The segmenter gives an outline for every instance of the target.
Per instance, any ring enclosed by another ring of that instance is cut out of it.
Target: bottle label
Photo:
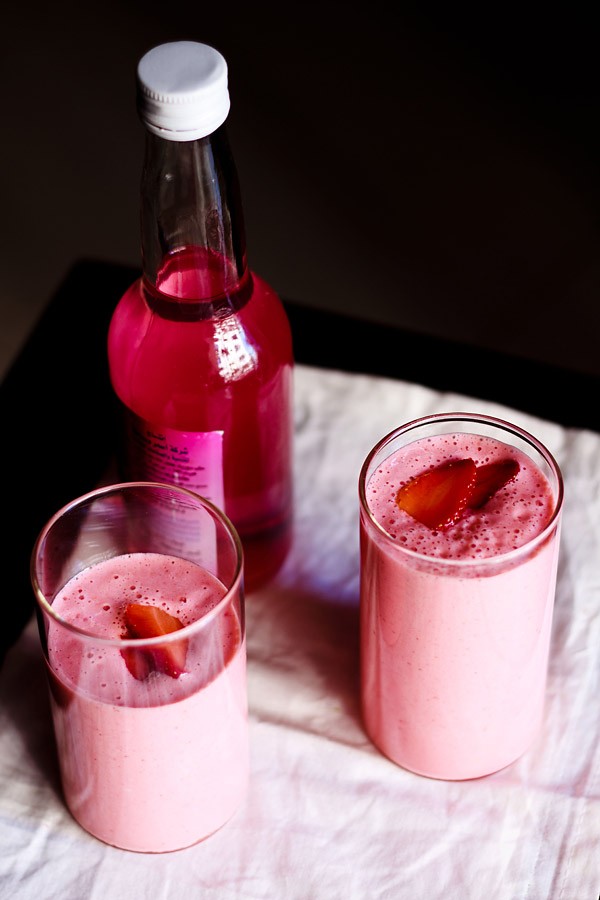
[[[159,428],[129,413],[127,419],[128,439],[127,454],[128,476],[134,480],[158,482],[176,485],[191,490],[209,500],[220,509],[224,508],[223,454],[223,432],[185,432],[168,428]],[[174,506],[158,496],[144,523],[151,545],[159,552],[190,559],[213,572],[217,571],[217,547],[216,524],[212,514],[204,508],[199,510],[193,503]]]
[[[223,431],[193,432],[157,427],[131,414],[129,418],[128,463],[130,474],[137,480],[147,480],[173,484],[190,489],[214,503],[220,509],[224,508],[223,449]]]

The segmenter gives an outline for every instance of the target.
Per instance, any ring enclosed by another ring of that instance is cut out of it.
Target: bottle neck
[[[245,234],[238,179],[225,129],[222,125],[211,135],[194,141],[184,142],[168,141],[147,132],[141,192],[141,227],[143,280],[148,291],[161,302],[222,302],[246,292],[250,274],[247,268]]]

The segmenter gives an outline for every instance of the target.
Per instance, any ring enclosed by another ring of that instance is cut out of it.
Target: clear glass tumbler
[[[412,421],[384,437],[369,453],[359,477],[361,565],[361,698],[364,723],[369,737],[384,755],[413,772],[440,779],[468,779],[492,773],[513,762],[529,748],[540,727],[543,712],[554,601],[563,491],[562,473],[549,451],[532,435],[505,421],[471,413],[446,413]],[[466,458],[475,461],[477,476],[494,471],[482,467],[515,459],[519,472],[478,508],[466,506],[450,526],[431,528],[397,506],[399,488],[420,474]]]
[[[54,515],[40,533],[32,554],[31,577],[37,604],[40,637],[46,664],[61,777],[67,807],[83,828],[110,845],[141,852],[161,852],[184,848],[210,835],[230,819],[242,803],[247,787],[249,765],[242,549],[236,530],[219,509],[185,488],[142,482],[108,485],[74,500]]]

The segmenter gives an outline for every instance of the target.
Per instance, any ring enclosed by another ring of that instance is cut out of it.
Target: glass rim
[[[564,483],[561,470],[553,455],[544,444],[528,431],[506,420],[492,415],[457,411],[431,414],[411,420],[391,430],[374,445],[367,455],[361,467],[358,484],[360,507],[368,519],[370,526],[398,553],[403,554],[417,562],[431,564],[449,569],[484,568],[508,564],[543,544],[557,527],[564,500]],[[470,422],[497,428],[502,431],[510,433],[531,446],[543,457],[555,476],[557,485],[553,514],[542,531],[520,546],[506,552],[476,559],[438,557],[412,550],[403,546],[385,530],[371,511],[366,496],[367,474],[374,457],[396,438],[426,425],[447,423]]]
[[[199,494],[182,486],[150,481],[128,481],[104,485],[78,496],[62,506],[49,518],[41,529],[34,543],[30,558],[30,579],[39,611],[64,629],[81,639],[106,647],[130,648],[157,647],[191,637],[208,627],[231,602],[242,587],[243,561],[243,550],[240,537],[234,525],[225,513],[211,501]],[[42,544],[57,521],[69,512],[103,496],[118,493],[130,488],[167,490],[199,502],[223,524],[232,541],[236,556],[236,564],[230,587],[226,587],[226,592],[219,602],[198,619],[173,632],[150,638],[120,638],[104,637],[76,626],[58,614],[46,597],[38,580],[36,564]],[[241,625],[243,635],[243,615]]]

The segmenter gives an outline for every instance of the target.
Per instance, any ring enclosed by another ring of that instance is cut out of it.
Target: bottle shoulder
[[[122,296],[113,312],[108,335],[108,351],[112,370],[135,372],[142,378],[142,373],[160,366],[169,381],[192,377],[207,383],[221,378],[268,377],[283,366],[293,366],[291,330],[285,309],[278,295],[262,278],[252,277],[252,292],[239,308],[223,308],[213,315],[190,319],[176,314],[172,309],[167,317],[155,308],[141,279],[133,283]]]
[[[283,303],[274,288],[261,277],[252,272],[242,289],[229,295],[206,301],[197,301],[169,296],[148,288],[141,277],[132,283],[119,300],[112,314],[110,325],[111,331],[125,328],[131,330],[131,336],[139,331],[147,332],[150,328],[174,335],[196,335],[221,331],[227,322],[229,329],[234,327],[248,332],[248,336],[276,335],[279,340],[286,340],[290,331],[289,320]]]

